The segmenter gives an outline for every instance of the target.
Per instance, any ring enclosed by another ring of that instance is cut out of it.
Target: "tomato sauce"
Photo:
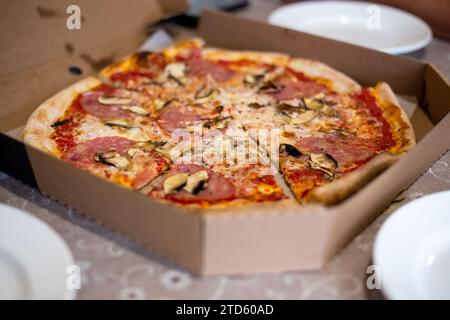
[[[383,115],[383,111],[377,103],[376,99],[368,88],[364,88],[358,93],[353,94],[353,99],[358,103],[358,107],[364,108],[368,111],[370,115],[377,119],[381,125],[380,129],[381,137],[377,138],[378,145],[381,150],[385,150],[395,145],[395,143],[389,123],[386,120]]]
[[[66,112],[66,117],[58,122],[62,124],[57,125],[54,132],[52,133],[51,137],[56,143],[59,149],[64,152],[76,145],[74,138],[74,130],[78,125],[81,120],[85,115],[85,112],[79,102],[79,97],[75,100],[74,100]]]
[[[309,82],[313,82],[315,81],[311,78],[310,78],[307,76],[302,72],[297,71],[291,68],[286,68],[287,71],[295,76],[299,81]]]
[[[260,62],[256,62],[251,60],[246,59],[242,59],[234,61],[224,60],[219,60],[215,62],[226,67],[234,67],[238,68],[241,67],[252,66],[259,67],[267,69],[274,69],[275,67],[274,65],[266,63]]]
[[[163,55],[159,53],[155,53],[150,55],[147,57],[147,60],[151,67],[156,67],[162,70],[163,69],[164,69],[166,65],[166,61]]]
[[[118,72],[111,75],[110,79],[113,81],[118,81],[123,83],[143,77],[151,79],[154,78],[155,74],[154,72],[148,71],[128,71],[126,72]]]
[[[306,167],[298,170],[289,170],[284,173],[287,180],[292,186],[298,196],[303,197],[305,196],[315,187],[323,184],[325,180],[324,175],[325,174],[320,171],[311,168]]]

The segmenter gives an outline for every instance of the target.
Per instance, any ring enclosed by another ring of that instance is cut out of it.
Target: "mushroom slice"
[[[164,107],[165,103],[165,102],[159,99],[155,99],[154,101],[153,99],[153,106],[157,109],[155,110],[160,110]]]
[[[277,104],[276,107],[279,112],[300,112],[304,109],[304,105],[301,99],[297,101],[284,101]]]
[[[309,155],[311,160],[310,163],[311,167],[315,169],[320,170],[324,172],[330,176],[333,176],[336,171],[337,167],[337,163],[335,159],[331,156],[327,154],[317,154],[313,153]]]
[[[321,100],[313,98],[305,98],[304,101],[308,109],[317,111],[321,111],[320,110],[323,106],[324,105]]]
[[[182,150],[177,153],[174,148],[168,147],[164,147],[164,145],[159,145],[154,142],[156,152],[163,156],[167,159],[173,162],[184,154],[184,153],[186,151]]]
[[[333,134],[344,138],[350,137],[355,135],[351,132],[343,129],[337,128],[323,128],[323,127],[318,130],[321,132],[329,134]]]
[[[325,115],[328,116],[332,117],[336,117],[337,114],[335,109],[328,105],[325,105],[321,108],[320,112]]]
[[[265,75],[263,72],[262,74],[258,74],[254,75],[248,74],[244,77],[243,82],[244,84],[251,85],[251,86],[255,85],[261,81],[264,77]]]
[[[121,170],[126,170],[128,169],[130,165],[130,161],[125,157],[121,156],[118,152],[114,151],[107,151],[109,152],[100,153],[96,153],[94,157],[95,161],[107,164],[112,165],[118,169]]]
[[[309,110],[305,112],[298,115],[298,117],[290,119],[290,124],[297,125],[306,123],[310,121],[314,118],[316,114],[315,111]]]
[[[129,150],[128,148],[127,154],[131,157],[133,157],[142,151],[146,152],[150,152],[155,149],[155,148],[154,144],[150,141],[142,141],[135,143]]]
[[[106,123],[107,126],[114,127],[119,127],[123,129],[128,129],[133,128],[133,124],[125,120],[121,119],[111,119],[113,120],[108,120]]]
[[[168,78],[171,80],[175,81],[179,86],[183,86],[184,85],[184,81],[180,78],[178,78],[174,76],[171,74],[169,74]]]
[[[129,104],[132,102],[131,100],[127,98],[123,98],[112,96],[101,96],[97,99],[99,103],[106,105],[124,105]]]
[[[252,75],[248,74],[244,77],[243,82],[246,84],[250,84],[250,85],[255,83],[256,81],[255,77]]]
[[[284,70],[285,70],[284,67],[276,67],[276,68],[270,71],[265,73],[263,79],[266,82],[275,80],[278,77],[282,74],[283,74]]]
[[[171,161],[175,160],[173,159],[172,158],[172,153],[171,149],[163,149],[159,148],[155,150],[157,151],[157,152],[163,156]]]
[[[286,143],[281,143],[279,147],[280,154],[281,153],[285,153],[290,156],[297,158],[301,156],[302,154],[296,147],[290,144]]]
[[[160,112],[164,109],[170,105],[174,102],[178,100],[176,97],[175,97],[165,101],[165,102],[158,99],[154,100],[153,103],[156,108],[158,112]]]
[[[324,99],[326,97],[324,93],[323,92],[319,92],[321,93],[318,93],[312,97],[312,98],[320,100]]]
[[[251,102],[253,103],[249,103],[248,106],[250,108],[255,109],[259,109],[265,107],[265,105],[260,104],[256,102]]]
[[[162,147],[168,143],[165,141],[151,141],[151,144],[156,147],[158,148]]]
[[[324,94],[319,94],[311,98],[307,98],[303,100],[308,109],[317,111],[327,116],[331,116],[332,117],[336,116],[336,110],[330,106],[336,104],[333,102],[328,101],[324,100],[325,96]]]
[[[201,191],[206,185],[208,180],[208,172],[204,170],[196,172],[188,177],[186,185],[182,188],[186,191],[194,195]]]
[[[280,88],[271,81],[270,81],[263,83],[261,87],[258,90],[258,92],[265,93],[276,93],[280,91]]]
[[[146,151],[152,151],[155,147],[154,143],[153,142],[149,140],[150,141],[143,141],[137,142],[134,146]]]
[[[183,63],[179,62],[175,62],[170,64],[166,66],[165,71],[167,74],[169,79],[173,80],[180,86],[184,84],[184,81],[186,65]]]
[[[168,64],[165,69],[166,72],[177,78],[181,78],[185,76],[185,72],[186,66],[184,63],[180,62],[173,62],[175,63]]]
[[[212,96],[215,90],[205,85],[204,85],[195,93],[194,98],[197,100],[201,100]]]
[[[164,191],[167,195],[168,194],[175,192],[182,188],[184,186],[185,186],[188,180],[188,174],[186,173],[178,173],[172,176],[171,176],[166,179],[165,180],[163,184]]]
[[[134,105],[130,106],[123,106],[120,108],[131,112],[141,116],[146,116],[150,114],[150,112],[144,108],[140,106]]]
[[[231,117],[230,116],[226,117],[220,117],[220,116],[208,120],[203,123],[203,127],[205,128],[212,129],[221,129],[225,128],[228,123],[228,121]]]
[[[134,147],[130,147],[132,148],[128,149],[127,154],[132,158],[136,156],[136,155],[142,151],[140,148]]]

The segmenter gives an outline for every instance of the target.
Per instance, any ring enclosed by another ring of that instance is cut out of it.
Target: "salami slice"
[[[232,182],[225,178],[222,174],[214,172],[202,166],[191,164],[176,164],[171,168],[171,172],[177,172],[175,173],[185,172],[191,174],[203,170],[208,170],[208,181],[206,187],[198,193],[194,195],[182,190],[173,194],[167,195],[166,198],[183,203],[195,203],[201,201],[214,202],[231,199],[235,196],[236,189]]]
[[[187,59],[188,69],[188,75],[198,77],[204,77],[210,74],[216,81],[220,82],[224,82],[230,80],[234,76],[235,72],[230,69],[226,66],[209,60],[204,60],[201,56],[200,50],[196,48],[196,49],[191,50],[191,53]]]
[[[121,82],[126,83],[129,81],[134,80],[141,78],[147,78],[151,79],[155,77],[155,73],[150,71],[129,71],[127,72],[119,72],[112,74],[110,78],[111,78],[112,81],[117,81]]]
[[[343,169],[349,169],[358,164],[362,164],[374,156],[377,151],[377,145],[376,141],[369,140],[356,137],[352,137],[344,138],[331,135],[328,135],[324,137],[308,137],[300,140],[296,145],[302,150],[313,153],[325,153],[331,155],[338,163],[338,168]]]
[[[120,118],[121,119],[126,119],[133,118],[134,114],[125,110],[121,109],[120,105],[105,105],[98,102],[98,98],[105,95],[105,93],[101,91],[90,91],[81,95],[79,102],[83,109],[88,113],[98,117],[103,120],[108,120]]]
[[[134,141],[121,137],[100,137],[79,144],[73,147],[66,152],[63,157],[64,160],[74,163],[77,163],[81,165],[86,164],[91,164],[96,163],[94,157],[96,153],[102,153],[110,151],[117,151],[120,155],[125,156],[128,150],[134,143]]]
[[[296,81],[282,80],[277,83],[278,88],[279,86],[281,90],[273,94],[274,98],[277,100],[288,100],[298,98],[305,98],[313,96],[319,93],[327,93],[328,89],[321,85],[312,81]]]
[[[235,71],[229,70],[226,66],[218,64],[214,62],[205,60],[201,60],[197,61],[189,61],[189,70],[188,75],[199,77],[204,77],[209,74],[218,82],[223,82],[227,81],[233,77]]]
[[[176,129],[185,127],[192,124],[197,121],[201,120],[202,118],[192,107],[182,106],[168,106],[159,116],[158,123],[163,130],[170,133]]]

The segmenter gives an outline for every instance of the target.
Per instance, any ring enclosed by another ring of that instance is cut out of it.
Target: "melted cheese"
[[[160,140],[163,136],[160,128],[154,122],[151,125],[141,126],[138,121],[133,128],[125,129],[114,126],[112,127],[104,124],[104,122],[93,116],[87,115],[82,121],[76,132],[79,133],[75,136],[75,140],[77,143],[101,137],[115,136],[122,137],[135,141]]]

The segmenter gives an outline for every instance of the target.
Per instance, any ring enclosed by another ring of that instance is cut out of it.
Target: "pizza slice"
[[[280,170],[297,199],[302,202],[313,201],[331,205],[339,202],[355,192],[415,145],[414,134],[407,118],[389,87],[384,83],[380,83],[375,88],[369,89],[365,88],[344,97],[337,103],[333,105],[334,116],[339,121],[333,122],[322,120],[317,123],[304,124],[309,130],[305,135],[305,130],[284,130],[280,144],[280,158],[279,162]],[[327,102],[322,98],[314,103],[324,106],[318,108],[328,107]]]
[[[90,77],[62,91],[44,103],[30,118],[23,134],[25,142],[29,143],[52,155],[62,159],[94,174],[117,183],[123,186],[137,189],[141,188],[168,169],[170,160],[157,150],[168,141],[168,137],[158,125],[157,119],[152,118],[151,109],[145,98],[135,92],[109,86],[101,83],[98,79]]]

